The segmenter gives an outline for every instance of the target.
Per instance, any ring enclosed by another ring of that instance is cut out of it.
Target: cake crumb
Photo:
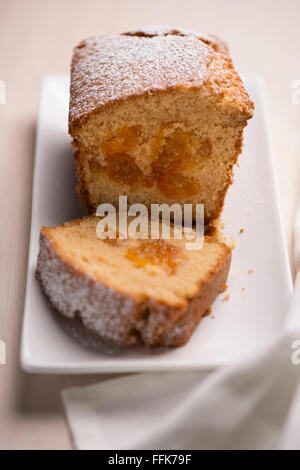
[[[215,319],[215,316],[213,315],[212,314],[211,319]]]
[[[206,228],[206,235],[210,236],[214,241],[226,243],[226,237],[223,232],[222,230],[224,229],[225,225],[219,218],[209,223],[207,227]]]
[[[222,292],[224,292],[228,289],[228,285],[226,283],[223,285]]]
[[[232,237],[228,244],[228,246],[232,251],[236,246],[236,240],[233,238]]]
[[[229,301],[230,298],[230,294],[228,293],[224,295],[222,300],[225,301]]]
[[[244,228],[241,228],[239,232],[240,234],[244,233],[245,229],[244,231]]]
[[[248,272],[248,274],[251,274],[255,272],[255,270],[253,269],[249,269]]]
[[[245,287],[242,287],[242,291],[245,291]]]
[[[211,314],[212,310],[212,309],[210,306],[205,312],[203,315],[203,317],[209,316]]]

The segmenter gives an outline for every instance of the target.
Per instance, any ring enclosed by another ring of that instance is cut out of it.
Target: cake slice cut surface
[[[232,181],[233,169],[242,148],[243,130],[253,113],[253,106],[238,74],[234,68],[225,44],[217,38],[181,29],[161,27],[148,27],[125,33],[99,38],[95,37],[84,40],[75,49],[72,62],[69,125],[73,148],[78,169],[77,174],[79,182],[78,189],[81,199],[92,215],[99,204],[109,202],[117,205],[119,195],[124,194],[128,195],[128,204],[145,203],[150,209],[151,203],[201,203],[205,205],[206,224],[217,218],[222,209],[226,192]]]
[[[184,239],[159,240],[123,239],[104,240],[97,237],[96,228],[99,221],[99,217],[89,216],[54,228],[42,227],[40,237],[40,247],[37,266],[37,276],[45,293],[56,308],[69,318],[80,317],[85,325],[99,335],[120,345],[143,344],[149,346],[181,346],[188,340],[201,318],[225,283],[230,266],[231,252],[225,244],[217,242],[209,237],[205,237],[203,248],[198,251],[186,251]]]

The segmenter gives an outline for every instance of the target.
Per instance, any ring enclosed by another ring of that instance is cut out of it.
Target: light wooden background
[[[103,376],[81,377],[35,376],[22,373],[19,366],[19,342],[22,321],[31,207],[32,175],[40,79],[46,74],[67,73],[73,46],[86,36],[115,32],[145,24],[175,24],[202,31],[216,33],[229,42],[234,62],[240,72],[262,74],[266,82],[283,217],[290,254],[292,245],[292,224],[299,181],[300,123],[300,105],[291,104],[293,80],[300,80],[300,0],[67,0],[0,0],[0,79],[5,81],[7,88],[7,104],[0,106],[0,205],[1,209],[0,252],[0,338],[7,343],[7,365],[0,367],[0,449],[52,449],[71,448],[71,440],[65,423],[59,391],[67,387],[103,380]]]

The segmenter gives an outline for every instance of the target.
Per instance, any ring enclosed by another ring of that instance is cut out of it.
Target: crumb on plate
[[[212,309],[210,306],[203,315],[203,317],[208,316],[211,314],[212,310]]]
[[[233,238],[232,237],[228,244],[228,246],[232,251],[236,246],[236,240]]]

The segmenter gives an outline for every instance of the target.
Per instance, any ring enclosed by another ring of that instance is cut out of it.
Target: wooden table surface
[[[300,45],[300,0],[294,0],[157,0],[0,0],[0,79],[6,83],[6,104],[0,104],[0,203],[1,211],[0,250],[0,339],[7,343],[7,365],[0,365],[0,449],[69,449],[72,445],[64,417],[60,393],[63,388],[103,380],[103,376],[53,376],[24,374],[19,368],[19,349],[22,321],[31,210],[32,178],[40,81],[45,74],[68,73],[73,46],[86,36],[107,34],[146,24],[174,24],[201,31],[216,33],[229,42],[233,60],[240,72],[262,74],[266,83],[283,218],[290,254],[292,246],[292,225],[299,181],[300,117],[300,105],[292,104],[292,83],[300,77],[299,49]]]

